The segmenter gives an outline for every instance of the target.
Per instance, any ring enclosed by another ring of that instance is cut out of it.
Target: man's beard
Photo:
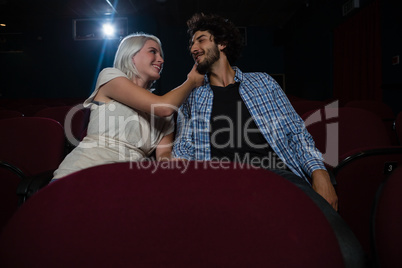
[[[220,59],[220,52],[218,48],[219,47],[215,45],[211,50],[210,49],[206,55],[205,53],[205,58],[202,62],[198,63],[196,68],[199,73],[201,74],[205,74],[210,71],[213,64]]]

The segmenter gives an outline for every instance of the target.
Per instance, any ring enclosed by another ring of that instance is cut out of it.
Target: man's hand
[[[319,194],[337,211],[338,209],[338,198],[334,188],[330,180],[330,176],[326,170],[315,170],[312,174],[312,186],[315,191]]]

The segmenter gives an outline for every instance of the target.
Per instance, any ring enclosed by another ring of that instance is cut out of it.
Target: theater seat
[[[355,234],[367,255],[372,261],[373,257],[370,236],[370,228],[372,207],[374,202],[376,193],[380,186],[394,169],[395,167],[402,166],[402,147],[395,147],[394,146],[381,148],[367,148],[353,151],[348,154],[342,155],[345,159],[337,166],[333,170],[337,182],[336,189],[339,201],[338,202],[339,213]]]
[[[64,135],[62,126],[57,122],[51,119],[46,118],[26,117],[6,119],[0,121],[0,144],[1,148],[0,153],[0,159],[16,166],[22,170],[28,176],[39,174],[57,168],[63,158]]]
[[[395,116],[390,106],[389,106],[385,103],[381,101],[369,100],[353,100],[355,101],[350,101],[345,104],[344,107],[347,107],[358,108],[370,111],[376,114],[381,118],[384,120],[391,121],[395,118]]]
[[[24,116],[23,113],[22,113],[18,111],[5,109],[1,109],[3,110],[0,110],[0,120],[3,119],[13,118],[18,117],[22,117]]]
[[[29,104],[17,108],[17,109],[27,117],[34,116],[36,112],[37,112],[48,107],[47,105],[41,104]]]
[[[94,167],[77,172],[52,183],[41,190],[26,202],[16,213],[5,228],[0,238],[0,261],[10,267],[100,267],[291,267],[344,267],[340,250],[335,236],[325,216],[301,190],[286,180],[266,170],[236,166],[235,164],[211,162],[178,162],[164,162],[160,168],[152,167],[153,162],[144,162],[141,166],[128,163],[117,163]]]
[[[366,110],[371,112],[379,116],[381,119],[385,127],[386,131],[390,138],[392,144],[395,145],[397,144],[397,139],[396,141],[395,133],[392,128],[393,128],[393,123],[395,119],[395,116],[390,106],[385,103],[381,101],[371,100],[356,100],[352,101],[348,101],[344,106],[347,107],[357,108]]]
[[[400,112],[399,112],[397,116],[394,125],[395,123],[395,130],[397,137],[399,145],[402,145],[402,111]]]
[[[400,255],[402,251],[402,211],[401,207],[402,201],[402,165],[394,170],[378,191],[378,193],[373,214],[373,237],[376,255],[376,262],[379,267],[385,268],[402,267],[402,259]]]
[[[30,192],[30,189],[36,189],[46,184],[52,178],[52,174],[64,158],[64,134],[62,126],[57,122],[51,119],[30,117],[20,117],[0,120],[0,163],[0,179],[1,194],[0,198],[3,209],[9,211],[8,216],[17,206],[17,190],[20,195],[20,203],[24,202],[26,198],[34,192]],[[5,216],[0,224],[1,227],[6,219]],[[29,187],[35,185],[34,188]]]
[[[6,223],[11,217],[18,208],[19,199],[16,193],[19,185],[24,176],[20,171],[13,166],[4,161],[0,161],[0,184],[1,182],[0,191],[0,232],[3,227]]]
[[[352,151],[360,148],[375,147],[383,147],[392,145],[381,119],[376,115],[368,111],[362,109],[345,107],[327,108],[321,109],[313,113],[307,113],[301,117],[305,122],[307,129],[314,139],[316,146],[324,155],[325,162],[334,168],[338,163],[344,159],[343,155],[347,154]]]
[[[85,135],[84,134],[84,130],[86,129],[89,118],[90,109],[86,109],[81,105],[76,105],[74,106],[63,106],[49,107],[41,110],[36,113],[35,117],[51,118],[59,122],[63,127],[65,131],[66,139],[66,154],[70,152],[74,148],[75,148]]]
[[[323,101],[309,100],[297,100],[292,102],[292,105],[296,112],[301,116],[306,113],[309,112],[317,110],[322,108],[327,104]]]

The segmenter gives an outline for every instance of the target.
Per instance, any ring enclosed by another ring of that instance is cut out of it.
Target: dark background
[[[260,0],[238,1],[224,1],[150,0],[144,1],[124,0],[118,2],[110,1],[115,8],[115,17],[125,17],[128,21],[128,33],[140,31],[156,35],[161,39],[165,56],[165,63],[161,79],[155,85],[158,94],[164,93],[183,82],[193,63],[188,51],[188,39],[185,22],[196,11],[213,12],[227,17],[245,30],[247,43],[236,65],[246,72],[259,71],[271,74],[284,74],[285,78],[284,90],[289,94],[312,100],[327,100],[333,98],[333,31],[337,26],[355,15],[374,0],[360,0],[360,8],[345,16],[342,15],[342,5],[347,1],[333,0],[308,1],[304,0],[272,1]],[[103,0],[74,0],[58,1],[40,0],[35,2],[24,0],[1,0],[0,5],[0,23],[5,23],[7,27],[0,27],[0,88],[1,98],[86,98],[92,91],[99,70],[112,65],[115,51],[118,45],[118,40],[95,40],[75,41],[73,37],[73,19],[103,18],[105,10],[112,8]],[[395,113],[402,111],[402,75],[401,64],[392,65],[392,57],[401,54],[402,44],[402,32],[401,5],[399,1],[379,0],[381,20],[382,94],[383,101],[391,106]]]

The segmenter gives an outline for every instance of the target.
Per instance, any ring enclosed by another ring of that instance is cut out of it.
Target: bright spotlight
[[[103,31],[106,37],[111,37],[113,36],[115,31],[113,26],[111,24],[107,23],[103,25]]]

